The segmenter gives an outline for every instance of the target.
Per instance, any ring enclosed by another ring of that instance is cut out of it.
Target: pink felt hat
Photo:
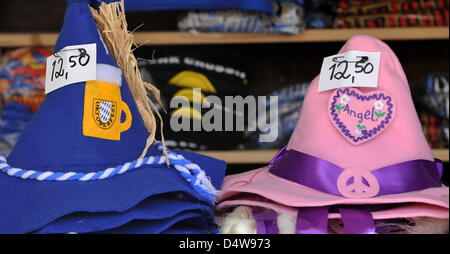
[[[329,218],[347,217],[362,218],[359,222],[368,225],[364,230],[370,230],[371,220],[380,219],[425,216],[439,218],[448,218],[449,189],[441,184],[442,163],[433,159],[432,153],[423,134],[419,120],[413,104],[407,79],[397,57],[385,43],[373,37],[359,35],[351,38],[339,52],[340,54],[351,50],[381,53],[377,88],[360,87],[347,87],[318,92],[319,76],[313,80],[305,98],[297,126],[287,146],[265,167],[244,173],[226,177],[219,199],[218,209],[225,209],[232,206],[243,205],[252,205],[268,208],[280,212],[298,212],[298,218],[311,224],[301,226],[304,232],[320,232],[320,230],[308,230],[316,223],[325,224],[319,219],[309,219],[322,217]],[[358,219],[347,219],[347,225],[358,225]],[[351,207],[349,214],[349,209],[339,209],[343,207]]]

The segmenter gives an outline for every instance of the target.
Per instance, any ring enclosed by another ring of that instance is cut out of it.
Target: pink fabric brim
[[[426,204],[405,204],[404,206],[378,211],[372,212],[373,218],[378,220],[381,219],[405,218],[414,217],[429,217],[445,219],[449,217],[448,209],[443,207]],[[221,203],[216,207],[221,210],[231,207],[242,206],[246,206],[259,207],[276,211],[278,213],[291,214],[289,215],[295,216],[298,212],[299,208],[289,207],[266,200],[265,201],[253,200],[251,196],[247,199],[228,200]],[[334,219],[342,217],[339,213],[329,213],[328,219]]]
[[[313,207],[328,206],[342,204],[388,204],[409,203],[401,207],[375,212],[373,214],[376,219],[425,216],[439,218],[448,218],[449,191],[448,187],[431,188],[423,190],[399,194],[384,195],[377,197],[357,199],[352,199],[324,193],[302,185],[292,182],[286,180],[273,175],[268,172],[268,166],[258,169],[239,174],[226,177],[219,200],[218,209],[224,209],[227,207],[239,205],[253,205],[274,210],[281,212],[296,213],[296,207]],[[239,194],[254,194],[262,197],[266,199],[261,201],[256,198],[232,199]],[[334,215],[330,216],[339,216],[338,214]]]

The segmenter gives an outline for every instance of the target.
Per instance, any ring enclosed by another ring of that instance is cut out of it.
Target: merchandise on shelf
[[[272,0],[229,0],[225,1],[209,0],[191,0],[187,1],[171,0],[125,0],[125,7],[126,11],[138,11],[171,10],[209,10],[232,9],[243,10],[258,11],[270,13],[272,11],[271,8]]]
[[[140,61],[140,69],[144,80],[155,85],[160,90],[167,112],[160,110],[163,120],[164,131],[167,147],[194,150],[222,150],[233,149],[242,141],[243,131],[225,131],[225,119],[245,116],[245,112],[238,108],[230,108],[226,104],[225,96],[240,96],[244,97],[248,95],[247,86],[247,74],[241,67],[226,62],[188,55],[170,55],[172,56],[161,57],[151,61]],[[216,112],[222,116],[222,131],[218,130],[207,131],[203,127],[202,120],[207,112],[212,113]],[[185,128],[181,131],[175,129],[170,119],[184,119],[190,123],[189,130]],[[206,107],[201,105],[202,100],[208,96],[216,96],[221,104],[213,102],[212,106]],[[176,98],[181,95],[189,105],[178,105]],[[193,128],[197,125],[202,126],[198,131]],[[201,89],[198,94],[194,89]],[[197,94],[198,101],[194,100]],[[171,103],[175,105],[171,108]]]
[[[448,0],[432,0],[428,1],[418,0],[409,0],[403,1],[399,0],[391,1],[363,1],[341,0],[338,5],[337,14],[335,25],[338,28],[360,28],[365,27],[369,28],[378,27],[400,27],[421,26],[425,27],[430,26],[448,26],[449,22],[448,5]]]
[[[337,12],[341,15],[371,15],[385,13],[414,13],[426,10],[429,11],[435,11],[448,9],[449,5],[449,0],[394,0],[362,1],[345,0],[341,0],[338,4]]]
[[[344,17],[336,17],[336,28],[364,28],[387,27],[419,27],[442,26],[449,26],[449,15],[448,10],[431,11],[424,11],[417,13],[391,13],[371,15],[354,16]]]
[[[123,2],[101,3],[100,7],[90,9],[89,0],[70,2],[65,15],[64,22],[55,47],[55,54],[48,61],[72,63],[72,67],[63,64],[54,79],[65,84],[49,93],[9,155],[0,155],[0,233],[39,233],[183,233],[187,234],[216,232],[213,209],[215,199],[222,182],[226,166],[223,161],[189,152],[169,150],[160,142],[153,139],[157,127],[155,118],[148,106],[151,102],[145,94],[146,88],[158,98],[158,93],[154,87],[143,82],[137,68],[137,61],[132,52],[133,38],[127,30]],[[77,81],[69,80],[75,76],[80,79],[83,73],[95,71],[96,79],[86,78]]]
[[[51,55],[51,51],[47,48],[22,48],[8,52],[2,59],[3,64],[0,67],[0,96],[3,110],[0,110],[0,141],[6,149],[4,150],[9,150],[14,145],[29,122],[33,114],[41,104],[45,97],[44,91],[45,73],[46,58]]]
[[[185,31],[220,32],[262,33],[277,34],[297,34],[303,31],[305,26],[304,17],[304,10],[302,6],[295,2],[287,2],[273,1],[273,14],[262,12],[235,10],[201,11],[191,11],[182,17],[178,23],[179,30]]]
[[[423,134],[405,73],[397,57],[387,44],[371,36],[357,35],[349,39],[341,49],[338,54],[357,50],[361,54],[381,53],[378,61],[371,54],[365,66],[379,65],[377,87],[367,87],[360,81],[352,87],[341,87],[339,83],[330,84],[329,89],[319,91],[319,84],[322,80],[323,72],[313,80],[304,99],[299,120],[289,141],[266,166],[239,174],[226,176],[216,208],[223,213],[220,225],[222,233],[250,233],[271,234],[282,233],[315,234],[339,233],[352,234],[414,233],[449,233],[449,188],[442,183],[443,163],[433,157],[432,152]],[[363,63],[354,56],[343,55],[347,62]],[[336,65],[339,57],[332,57],[328,63]]]

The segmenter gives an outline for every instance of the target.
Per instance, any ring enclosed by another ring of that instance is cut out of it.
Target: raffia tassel
[[[132,47],[138,47],[134,42],[133,34],[128,30],[124,10],[124,3],[123,0],[119,2],[114,2],[107,4],[102,2],[98,10],[90,8],[102,37],[110,52],[121,69],[127,82],[145,126],[149,134],[145,147],[140,157],[143,158],[146,154],[150,146],[154,143],[157,126],[154,111],[158,117],[161,127],[161,136],[167,163],[169,165],[166,146],[165,145],[162,126],[162,119],[156,107],[148,95],[149,94],[154,96],[159,104],[162,105],[159,90],[151,84],[143,81],[139,70],[137,61],[133,53]]]

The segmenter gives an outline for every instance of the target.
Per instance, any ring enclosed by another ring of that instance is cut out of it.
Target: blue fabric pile
[[[136,11],[159,10],[190,10],[194,9],[207,10],[230,9],[249,10],[267,12],[271,12],[271,4],[272,0],[228,0],[224,1],[210,0],[191,0],[187,1],[171,0],[125,0],[125,9],[128,11]]]
[[[188,12],[180,18],[178,25],[179,29],[183,31],[220,32],[264,33],[279,34],[297,34],[303,31],[305,24],[304,17],[303,0],[229,0],[225,1],[209,0],[194,0],[188,1],[166,0],[126,0],[125,5],[126,11],[146,11],[169,10],[183,10]]]
[[[186,15],[181,18],[178,24],[179,29],[183,31],[218,32],[231,32],[254,33],[283,34],[297,34],[302,32],[305,28],[304,15],[304,9],[299,3],[287,1],[286,2],[274,1],[272,5],[272,9],[271,13],[242,10],[189,11]]]
[[[71,1],[66,13],[63,26],[55,47],[61,60],[69,58],[62,50],[70,45],[85,50],[83,54],[94,55],[94,49],[86,53],[85,44],[95,44],[95,57],[89,58],[95,61],[96,79],[69,83],[49,93],[39,108],[9,155],[0,155],[0,233],[137,233],[183,233],[188,234],[217,232],[214,222],[214,202],[223,181],[226,163],[216,159],[189,152],[166,150],[161,143],[154,142],[146,151],[146,146],[149,135],[125,77],[109,50],[103,42],[89,6],[89,0]],[[98,117],[103,105],[108,103],[115,109]],[[100,123],[111,122],[108,128]],[[118,138],[109,136],[114,131]]]

